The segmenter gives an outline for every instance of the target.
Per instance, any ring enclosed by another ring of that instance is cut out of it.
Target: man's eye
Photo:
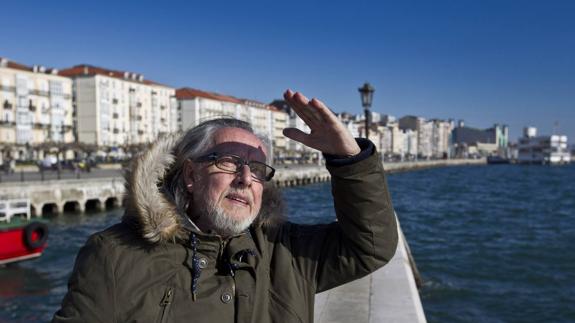
[[[237,166],[237,162],[234,158],[226,157],[227,158],[222,158],[218,160],[218,165],[221,167],[231,170],[235,170]]]
[[[259,178],[265,178],[266,172],[266,168],[264,165],[258,164],[251,164],[250,167],[250,171],[254,174]]]

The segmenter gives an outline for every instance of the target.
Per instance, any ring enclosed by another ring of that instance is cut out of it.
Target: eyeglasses
[[[275,173],[275,169],[272,167],[264,163],[256,161],[247,161],[237,155],[212,153],[195,159],[198,162],[204,162],[209,161],[214,163],[216,167],[230,173],[238,173],[244,165],[248,165],[252,178],[262,182],[265,181],[270,181],[273,177]]]

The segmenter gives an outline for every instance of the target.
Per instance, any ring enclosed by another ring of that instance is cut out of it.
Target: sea
[[[575,322],[575,174],[575,164],[561,166],[507,165],[463,166],[439,168],[392,174],[387,177],[394,207],[424,283],[419,291],[427,322]],[[67,289],[66,285],[77,253],[89,235],[119,221],[124,210],[116,209],[111,211],[79,214],[65,214],[48,219],[50,232],[49,244],[44,254],[38,259],[0,268],[0,322],[48,322],[58,307]],[[290,221],[303,223],[323,223],[335,220],[329,182],[285,189],[283,192]]]

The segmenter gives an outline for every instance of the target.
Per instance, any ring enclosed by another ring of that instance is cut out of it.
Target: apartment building
[[[451,143],[452,132],[454,128],[454,122],[450,120],[446,121],[442,120],[434,119],[431,120],[432,126],[432,146],[431,144],[432,150],[431,154],[433,158],[447,158],[451,157],[450,147]]]
[[[271,122],[272,120],[273,139],[272,146],[274,150],[274,163],[279,163],[285,159],[289,152],[288,147],[289,139],[283,135],[283,129],[287,128],[289,124],[290,119],[288,114],[274,106],[268,104],[267,108],[271,111],[272,115]]]
[[[159,83],[145,79],[143,75],[130,72],[113,70],[89,65],[78,65],[61,71],[60,75],[70,77],[74,83],[74,98],[77,120],[77,139],[79,143],[97,146],[100,149],[120,148],[120,150],[152,142],[158,137],[177,130],[177,116],[175,94],[175,89]]]
[[[273,156],[274,161],[282,160],[288,153],[289,149],[289,142],[283,135],[282,130],[289,126],[290,119],[287,113],[276,107],[254,100],[237,98],[232,96],[190,88],[181,88],[176,91],[176,95],[178,103],[178,129],[184,130],[195,126],[204,121],[220,117],[231,117],[250,122],[257,133],[265,138],[269,141],[271,149],[269,156]]]
[[[321,153],[317,150],[306,146],[299,142],[284,137],[286,142],[286,153],[283,159],[284,162],[311,163],[321,163]],[[285,100],[275,100],[269,104],[287,115],[287,123],[286,127],[292,128],[296,128],[306,133],[310,133],[311,130],[308,126],[295,112],[287,103]]]
[[[42,159],[46,155],[56,151],[62,153],[61,157],[68,157],[73,153],[71,149],[64,151],[58,150],[61,145],[74,142],[73,123],[72,90],[72,82],[69,78],[59,75],[58,70],[38,65],[30,66],[11,61],[5,58],[0,58],[0,102],[1,106],[0,123],[0,161],[5,161],[10,159],[25,160]]]
[[[465,126],[463,120],[459,120],[457,127],[453,127],[452,139],[454,154],[459,157],[466,157],[471,154],[475,154],[487,156],[494,154],[504,155],[508,145],[508,136],[509,130],[507,125],[495,124],[492,128],[482,129],[473,128]]]

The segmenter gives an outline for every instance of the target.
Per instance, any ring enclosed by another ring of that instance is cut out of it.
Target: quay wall
[[[0,183],[0,200],[25,198],[31,200],[31,214],[37,216],[45,214],[59,214],[65,211],[76,211],[83,212],[90,209],[102,209],[120,204],[124,193],[124,179],[119,176],[114,177],[38,181],[14,182]],[[288,187],[328,181],[330,180],[329,172],[321,165],[288,165],[277,167],[274,183],[280,187]],[[384,167],[387,173],[391,173],[437,167],[486,164],[484,159],[476,160],[446,160],[391,163],[384,163]]]
[[[0,184],[0,200],[21,199],[30,199],[31,213],[34,216],[40,216],[44,214],[59,214],[65,211],[79,212],[83,212],[89,209],[102,210],[106,208],[115,207],[120,205],[124,192],[124,180],[120,177],[112,178],[98,178],[20,182],[10,182]]]
[[[398,245],[395,254],[389,263],[367,276],[324,292],[317,294],[315,298],[314,321],[320,323],[342,323],[346,322],[365,323],[387,322],[408,323],[427,323],[417,286],[410,257],[409,247],[398,220]]]
[[[329,173],[324,166],[316,165],[311,166],[281,166],[277,168],[274,178],[274,182],[281,187],[302,185],[319,182],[329,181],[330,177]],[[486,165],[486,159],[459,159],[439,160],[421,161],[399,162],[387,162],[383,163],[386,173],[393,173],[426,169],[431,168],[455,166],[474,165]]]

